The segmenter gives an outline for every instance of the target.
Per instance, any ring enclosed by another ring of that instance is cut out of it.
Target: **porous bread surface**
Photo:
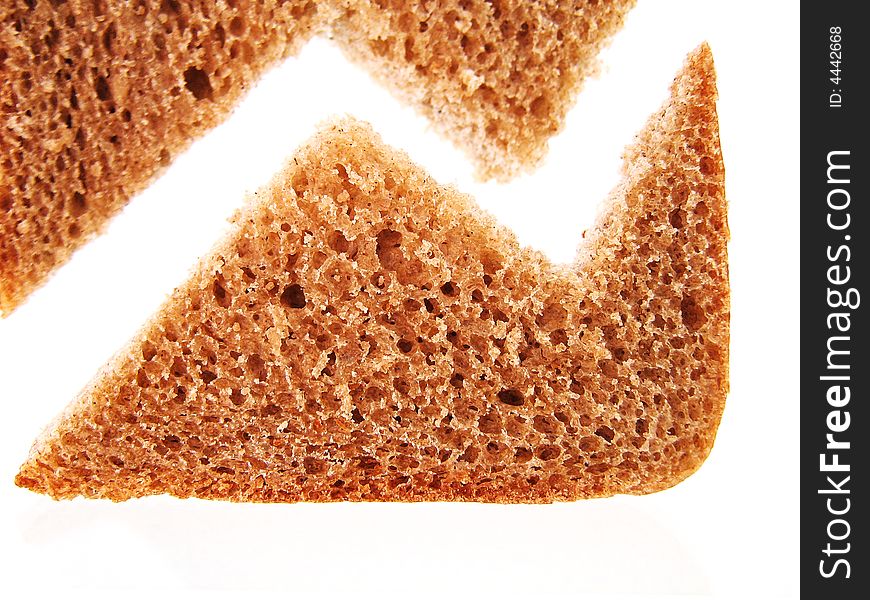
[[[481,177],[505,180],[535,166],[545,154],[548,139],[559,130],[583,80],[597,69],[596,57],[601,48],[621,26],[626,13],[634,6],[636,0],[596,1],[453,0],[442,2],[411,2],[380,0],[345,0],[343,14],[332,24],[332,34],[348,56],[370,69],[377,78],[432,120],[435,127],[465,150]]]
[[[5,2],[0,11],[0,174],[0,220],[0,313],[8,313],[78,247],[99,232],[111,216],[198,136],[224,119],[244,92],[268,66],[295,50],[319,25],[317,2],[306,0],[251,2],[144,0],[129,2],[72,0],[68,2]]]
[[[627,155],[626,178],[582,253],[590,257],[573,266],[554,266],[538,253],[520,248],[514,236],[477,208],[470,198],[437,184],[403,155],[386,148],[366,126],[345,120],[322,132],[238,215],[232,233],[37,442],[15,483],[60,499],[80,495],[118,500],[158,493],[240,501],[428,500],[538,502],[651,492],[671,486],[695,470],[711,450],[728,389],[729,295],[726,246],[728,233],[711,55],[705,45],[693,53],[673,85],[673,98],[652,119]]]
[[[325,29],[340,13],[345,20],[336,26],[336,35],[348,53],[368,64],[386,83],[436,121],[440,130],[465,147],[485,175],[507,175],[542,156],[546,138],[558,128],[573,93],[588,70],[602,40],[619,26],[622,14],[633,2],[569,5],[551,2],[480,3],[396,3],[378,6],[353,0],[227,1],[138,0],[134,2],[72,0],[68,2],[7,2],[0,9],[0,313],[8,314],[58,266],[91,237],[189,143],[222,120],[267,67],[296,50],[313,32]]]

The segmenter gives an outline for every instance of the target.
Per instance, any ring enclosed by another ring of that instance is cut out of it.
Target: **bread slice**
[[[141,2],[71,2],[5,3],[0,10],[0,314],[9,313],[80,245],[100,232],[107,221],[197,137],[224,119],[246,90],[259,78],[266,68],[296,50],[319,26],[318,3],[307,0],[269,1],[253,10],[244,2],[178,2],[174,0],[149,0]]]
[[[0,8],[0,316],[10,313],[82,244],[99,233],[109,219],[197,137],[224,119],[243,94],[269,66],[293,52],[314,33],[326,29],[339,13],[346,20],[335,30],[348,51],[364,60],[388,82],[439,123],[441,129],[472,152],[485,174],[511,174],[521,162],[533,163],[543,151],[546,139],[558,128],[570,98],[604,37],[616,28],[632,0],[569,11],[552,2],[514,3],[502,10],[489,3],[447,3],[424,19],[417,3],[399,3],[382,11],[355,0],[278,0],[186,3],[173,0],[144,0],[136,2],[70,2],[8,3]],[[409,22],[418,30],[431,22],[430,32],[401,33],[402,53],[394,51],[398,38],[383,38],[385,27]],[[391,48],[383,58],[377,51],[378,44]],[[354,42],[365,45],[353,52]]]
[[[377,0],[344,0],[345,11],[333,24],[331,32],[348,57],[365,66],[382,82],[428,117],[436,128],[464,150],[482,178],[507,179],[536,166],[545,153],[548,139],[562,127],[563,121],[584,79],[596,70],[599,50],[623,24],[625,15],[635,5],[635,0],[571,3],[555,0],[456,0],[422,3],[385,2]]]
[[[237,217],[232,232],[35,444],[15,483],[56,498],[83,496],[116,500],[161,493],[238,501],[417,500],[475,500],[495,502],[537,502],[653,492],[673,485],[698,468],[711,449],[728,391],[729,295],[726,245],[728,234],[711,53],[705,45],[693,53],[673,85],[673,96],[650,121],[627,156],[625,177],[575,266],[555,266],[533,250],[520,248],[514,236],[479,209],[470,198],[437,184],[401,153],[388,149],[365,125],[343,120],[317,135]]]

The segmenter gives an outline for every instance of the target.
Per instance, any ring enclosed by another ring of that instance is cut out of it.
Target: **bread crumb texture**
[[[437,122],[439,129],[467,150],[484,175],[511,174],[522,164],[533,164],[543,153],[547,138],[558,128],[581,77],[588,71],[602,39],[616,28],[631,2],[582,4],[563,8],[556,2],[472,2],[371,4],[352,0],[313,1],[309,0],[213,0],[186,2],[171,0],[34,2],[21,0],[0,5],[0,315],[11,312],[82,244],[99,233],[108,220],[196,138],[226,118],[243,95],[268,67],[297,50],[312,34],[325,30],[340,16],[335,35],[348,53],[373,68],[379,78]]]
[[[520,248],[513,235],[476,207],[470,198],[437,184],[403,154],[385,147],[367,126],[346,119],[320,132],[238,216],[232,232],[35,444],[15,483],[60,499],[81,496],[120,500],[152,494],[263,502],[362,500],[469,500],[493,502],[538,502],[654,492],[673,485],[698,468],[711,449],[728,390],[729,294],[726,246],[728,234],[711,56],[705,45],[693,53],[673,85],[673,97],[650,121],[627,156],[626,176],[575,266],[554,266],[537,252]]]

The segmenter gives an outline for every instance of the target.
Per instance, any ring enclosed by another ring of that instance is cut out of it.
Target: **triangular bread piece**
[[[437,184],[403,155],[384,146],[366,126],[345,120],[318,134],[237,218],[231,234],[38,441],[16,479],[18,485],[62,499],[79,495],[117,500],[162,493],[239,501],[434,500],[536,502],[652,492],[671,486],[698,468],[712,447],[728,387],[729,292],[726,247],[728,235],[711,54],[705,45],[693,53],[673,85],[673,97],[654,115],[628,155],[626,177],[575,267],[554,266],[538,253],[520,248],[514,236],[477,208],[470,198]]]
[[[400,98],[410,104],[431,120],[435,128],[463,149],[481,177],[505,180],[536,167],[545,154],[549,138],[559,131],[583,81],[598,69],[597,54],[623,23],[636,0],[609,0],[605,2],[568,3],[561,0],[488,0],[392,3],[373,0],[343,0],[344,10],[332,25],[331,33],[348,57],[364,66]]]
[[[81,245],[98,234],[118,211],[194,140],[225,119],[243,95],[271,65],[299,49],[308,38],[335,23],[335,35],[349,54],[364,61],[389,85],[429,116],[452,140],[465,148],[484,174],[512,174],[521,164],[530,167],[543,154],[547,139],[559,128],[582,78],[593,70],[594,58],[604,40],[618,28],[634,0],[596,3],[569,9],[556,2],[441,2],[429,11],[417,3],[398,3],[382,8],[360,0],[302,0],[226,3],[149,0],[140,2],[45,2],[0,8],[0,214],[0,317],[11,312]]]

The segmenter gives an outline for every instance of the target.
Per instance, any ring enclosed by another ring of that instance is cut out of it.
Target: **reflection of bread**
[[[204,2],[209,7],[193,9],[185,2],[151,0],[146,2],[37,2],[33,8],[0,7],[0,171],[5,170],[5,179],[0,175],[0,314],[10,312],[79,246],[102,230],[107,220],[194,139],[225,118],[241,96],[270,64],[290,53],[311,34],[317,11],[314,2],[294,0],[263,10],[232,9],[221,2]]]
[[[333,35],[348,56],[368,67],[377,77],[431,119],[436,128],[463,148],[482,176],[506,179],[534,166],[543,157],[549,137],[558,131],[583,79],[595,70],[598,51],[618,28],[636,0],[578,3],[549,0],[530,2],[526,0],[470,0],[427,3],[393,3],[386,8],[377,0],[344,0],[347,10],[332,26]]]
[[[503,9],[475,0],[468,11],[451,5],[415,22],[416,36],[400,33],[404,50],[396,53],[397,38],[378,39],[387,23],[406,24],[416,8],[374,11],[358,0],[266,2],[205,2],[193,9],[187,2],[148,0],[131,5],[123,2],[37,3],[34,8],[0,7],[0,315],[11,311],[79,246],[102,230],[107,220],[194,139],[225,118],[233,106],[269,65],[291,53],[318,28],[323,28],[339,13],[347,22],[335,27],[348,52],[366,61],[439,124],[441,129],[469,149],[485,173],[505,175],[541,156],[546,138],[558,129],[568,103],[603,39],[617,27],[631,0],[569,12],[550,2],[506,2]],[[387,63],[375,58],[380,47],[388,54]],[[348,45],[352,40],[362,44],[357,50]]]
[[[384,147],[367,127],[346,120],[319,134],[237,218],[233,232],[37,443],[15,482],[60,499],[80,495],[118,500],[157,493],[246,501],[350,500],[477,500],[499,502],[538,502],[655,491],[673,485],[698,468],[712,447],[728,387],[729,295],[726,244],[728,236],[711,55],[704,46],[692,54],[673,86],[673,98],[651,120],[628,155],[625,178],[574,268],[556,267],[536,252],[519,248],[515,238],[462,195],[437,184],[403,155]]]

